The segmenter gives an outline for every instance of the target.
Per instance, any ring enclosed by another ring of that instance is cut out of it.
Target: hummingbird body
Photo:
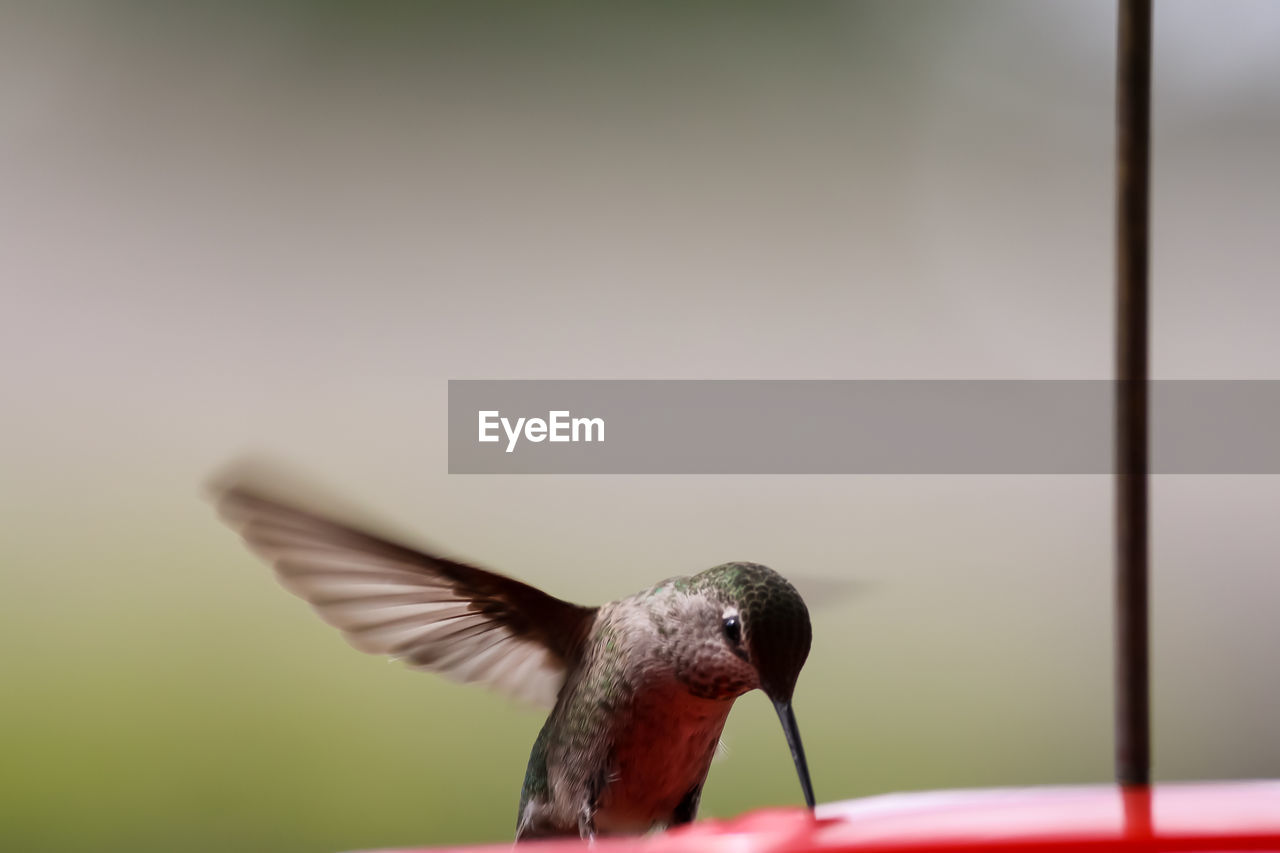
[[[324,620],[341,629],[351,645],[464,681],[481,681],[519,697],[553,706],[531,752],[519,805],[516,841],[545,837],[635,834],[694,820],[703,784],[734,699],[753,688],[763,689],[776,706],[810,807],[814,798],[790,700],[812,636],[806,607],[796,590],[775,571],[755,563],[727,563],[689,577],[669,579],[639,593],[594,609],[573,605],[503,575],[437,557],[275,499],[240,482],[217,489],[220,511],[254,549],[270,560],[284,586],[310,602]]]
[[[582,665],[571,674],[533,749],[521,799],[518,834],[521,839],[573,833],[627,834],[644,832],[657,825],[673,825],[693,819],[701,789],[734,698],[747,688],[749,675],[743,670],[724,674],[721,690],[692,692],[681,676],[676,648],[683,638],[672,635],[667,613],[687,597],[668,586],[665,591],[644,593],[604,606],[598,614]]]

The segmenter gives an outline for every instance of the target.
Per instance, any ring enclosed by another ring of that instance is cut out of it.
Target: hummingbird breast
[[[596,832],[603,834],[634,834],[691,818],[734,698],[746,687],[734,678],[722,677],[724,692],[708,692],[700,681],[691,681],[687,661],[701,659],[696,652],[704,638],[680,636],[670,620],[663,621],[662,599],[632,598],[606,605],[598,614],[581,664],[569,677],[534,749],[524,801],[530,807],[523,820],[541,834]]]
[[[666,685],[653,685],[636,693],[624,724],[615,729],[610,767],[597,800],[596,829],[605,834],[644,832],[658,824],[669,824],[677,808],[693,790],[703,784],[733,701],[729,699],[703,699],[691,695],[683,685],[674,681]]]

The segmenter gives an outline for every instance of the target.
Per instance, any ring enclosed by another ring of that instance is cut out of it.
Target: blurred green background
[[[448,477],[444,433],[447,378],[1105,378],[1109,372],[1113,6],[1106,2],[450,5],[330,2],[15,4],[0,5],[0,514],[0,685],[0,846],[7,850],[316,851],[510,839],[525,759],[542,717],[493,696],[359,655],[278,586],[198,497],[201,482],[246,450],[290,463],[411,538],[587,603],[735,558],[765,562],[788,574],[855,581],[856,595],[815,608],[815,645],[795,700],[820,800],[922,788],[1101,781],[1110,777],[1110,483],[1103,477]],[[1153,371],[1160,378],[1277,378],[1275,224],[1280,218],[1280,6],[1270,2],[1157,3]],[[1280,776],[1276,477],[1159,477],[1154,486],[1156,776],[1163,779]],[[785,744],[767,701],[750,694],[735,709],[703,800],[707,816],[800,800]]]

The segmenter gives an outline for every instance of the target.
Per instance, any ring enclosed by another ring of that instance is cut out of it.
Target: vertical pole
[[[1116,669],[1116,774],[1119,784],[1136,787],[1150,783],[1148,572],[1148,239],[1152,0],[1119,0],[1117,92],[1116,277],[1115,503],[1116,541],[1115,605]]]

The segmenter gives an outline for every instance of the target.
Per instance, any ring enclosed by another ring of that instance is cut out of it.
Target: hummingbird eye
[[[723,630],[726,637],[735,647],[741,643],[741,625],[739,617],[736,614],[727,616],[723,620]]]

